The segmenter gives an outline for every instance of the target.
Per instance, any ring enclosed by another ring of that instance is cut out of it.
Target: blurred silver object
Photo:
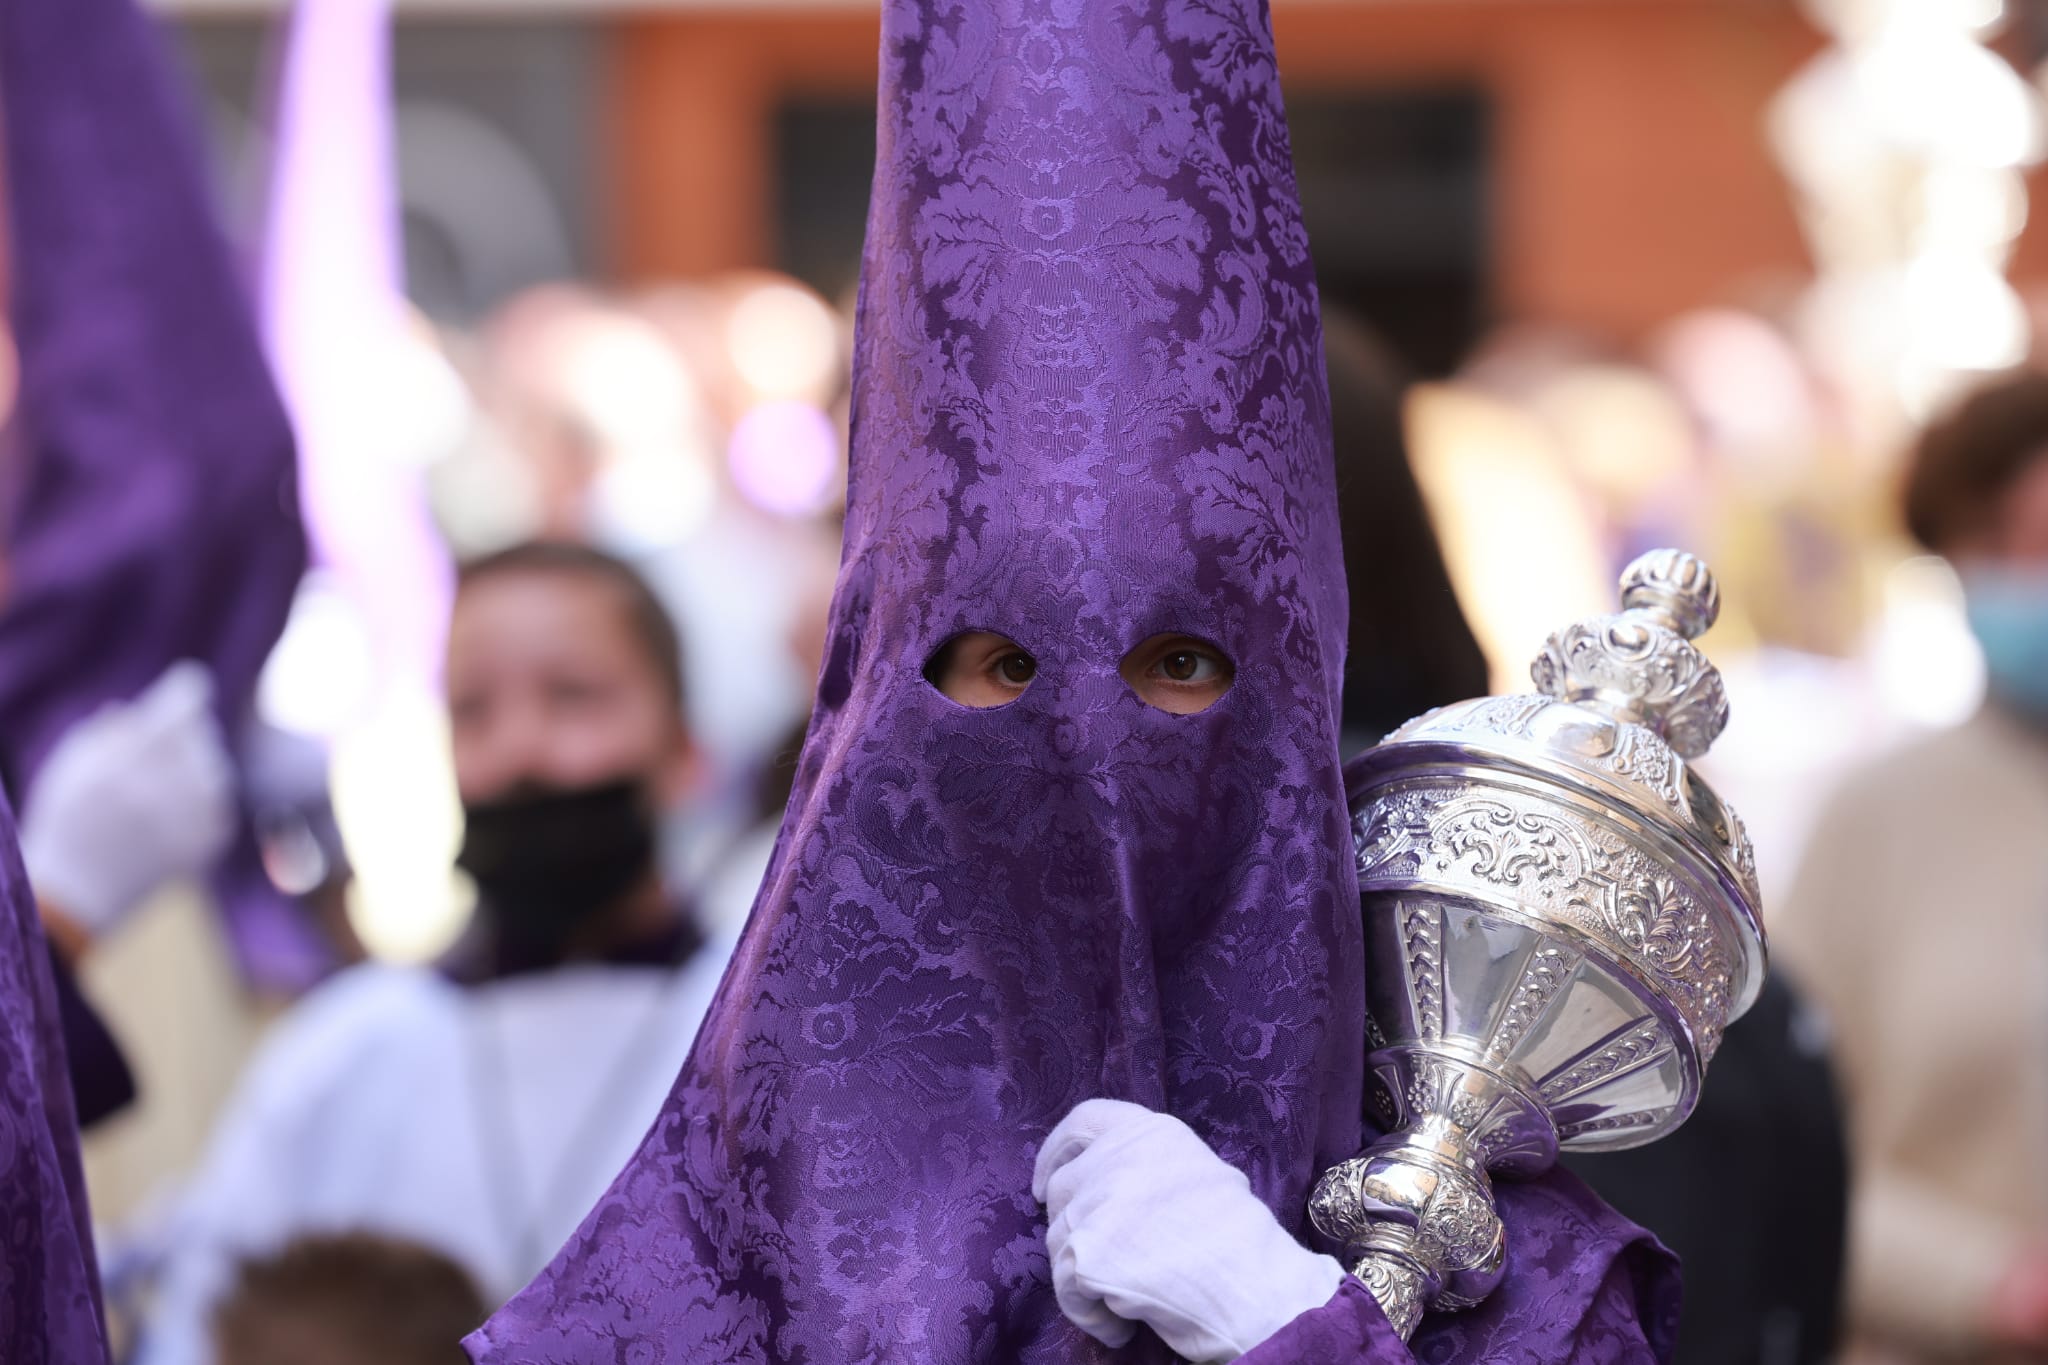
[[[1753,1003],[1766,963],[1753,851],[1739,820],[1685,764],[1705,752],[1728,720],[1720,675],[1691,643],[1718,615],[1718,590],[1704,563],[1669,549],[1638,558],[1621,578],[1622,612],[1579,623],[1554,635],[1531,669],[1538,694],[1476,699],[1413,720],[1346,768],[1368,955],[1368,1099],[1388,1135],[1322,1177],[1309,1212],[1407,1338],[1425,1310],[1468,1308],[1494,1289],[1506,1269],[1504,1233],[1493,1202],[1491,1176],[1533,1176],[1551,1167],[1559,1151],[1634,1147],[1670,1132],[1688,1116],[1725,1026]]]

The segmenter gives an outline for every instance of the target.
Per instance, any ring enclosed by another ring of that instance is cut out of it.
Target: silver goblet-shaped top
[[[1726,1025],[1755,1000],[1766,965],[1753,851],[1739,820],[1685,762],[1704,753],[1726,724],[1728,705],[1719,674],[1692,642],[1718,615],[1718,590],[1707,568],[1693,556],[1665,549],[1636,559],[1621,578],[1622,611],[1575,624],[1553,635],[1532,668],[1536,694],[1470,700],[1420,716],[1346,768],[1368,945],[1369,1101],[1389,1136],[1324,1177],[1310,1208],[1318,1228],[1342,1245],[1405,1333],[1426,1307],[1468,1306],[1499,1280],[1504,1252],[1488,1174],[1531,1175],[1550,1167],[1560,1147],[1609,1150],[1651,1141],[1686,1119]]]

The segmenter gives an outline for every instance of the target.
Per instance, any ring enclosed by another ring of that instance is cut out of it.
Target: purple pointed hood
[[[1360,1132],[1361,945],[1335,733],[1346,614],[1316,300],[1263,5],[1253,0],[892,0],[885,8],[879,150],[857,329],[852,501],[819,702],[775,860],[719,1000],[667,1108],[637,1157],[553,1268],[472,1342],[483,1360],[610,1360],[616,1334],[721,1344],[717,1358],[836,1362],[911,1358],[1079,1361],[1109,1354],[1065,1323],[1048,1288],[1043,1216],[1028,1189],[1036,1145],[1073,1104],[1095,1095],[1124,1098],[1180,1114],[1295,1225],[1320,1166],[1348,1156]],[[1165,631],[1211,640],[1236,662],[1235,686],[1206,713],[1171,715],[1142,703],[1117,671],[1132,646]],[[979,628],[1011,636],[1038,659],[1037,679],[1008,707],[975,711],[944,698],[922,675],[929,656],[956,633]]]
[[[10,779],[27,784],[63,730],[103,703],[132,696],[179,658],[198,658],[214,670],[223,719],[237,723],[251,703],[258,673],[281,628],[305,558],[295,494],[292,435],[259,348],[254,318],[211,202],[197,128],[166,37],[133,0],[0,0],[0,106],[9,215],[9,306],[23,373],[5,486],[6,578],[0,608],[0,743]],[[275,966],[291,985],[317,966],[292,911],[264,887],[246,834],[230,904],[245,965]]]
[[[0,795],[0,1360],[28,1365],[106,1365],[108,1350],[77,1139],[77,1129],[58,1019],[58,1006],[39,921],[17,850],[12,813]]]
[[[1029,1192],[1034,1151],[1073,1104],[1102,1095],[1181,1116],[1299,1233],[1311,1182],[1361,1144],[1363,946],[1336,736],[1346,612],[1317,304],[1264,5],[1260,0],[886,0],[878,152],[857,331],[852,481],[845,551],[816,711],[774,860],[718,999],[673,1094],[634,1159],[550,1268],[468,1342],[480,1362],[1168,1362],[1150,1332],[1114,1351],[1065,1321],[1050,1289],[1043,1213]],[[1206,712],[1177,716],[1147,706],[1118,673],[1132,647],[1163,632],[1209,640],[1235,662],[1235,685]],[[948,700],[923,675],[936,649],[973,629],[1008,635],[1036,657],[1036,678],[1007,706],[977,711]],[[1353,1333],[1387,1331],[1359,1290],[1339,1305]]]

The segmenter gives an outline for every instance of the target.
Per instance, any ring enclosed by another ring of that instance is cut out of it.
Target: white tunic
[[[208,1365],[213,1358],[208,1322],[241,1257],[273,1251],[298,1233],[357,1229],[408,1237],[443,1251],[468,1268],[492,1305],[510,1297],[544,1266],[631,1155],[672,1087],[728,958],[721,945],[704,949],[681,969],[581,964],[477,986],[458,986],[425,969],[366,966],[346,970],[295,1008],[266,1040],[226,1110],[174,1221],[169,1262],[138,1360],[144,1365]]]

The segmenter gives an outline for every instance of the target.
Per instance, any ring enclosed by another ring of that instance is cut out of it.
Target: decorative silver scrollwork
[[[1373,1257],[1360,1261],[1350,1272],[1371,1292],[1393,1328],[1404,1340],[1411,1337],[1424,1311],[1424,1273],[1410,1262],[1389,1258]]]
[[[1647,1019],[1630,1027],[1612,1041],[1603,1040],[1579,1060],[1544,1081],[1539,1092],[1546,1102],[1557,1104],[1609,1081],[1620,1075],[1655,1063],[1671,1053],[1674,1045],[1663,1025],[1655,1019]]]
[[[1701,561],[1666,550],[1639,559],[1623,574],[1620,611],[1557,631],[1531,669],[1539,694],[1470,700],[1420,716],[1347,767],[1358,879],[1367,936],[1368,1102],[1386,1135],[1323,1175],[1310,1201],[1311,1215],[1406,1337],[1426,1310],[1471,1306],[1498,1283],[1506,1253],[1490,1180],[1541,1173],[1566,1145],[1586,1151],[1635,1145],[1661,1135],[1686,1117],[1728,1019],[1755,996],[1763,961],[1753,849],[1739,819],[1684,762],[1703,753],[1727,721],[1721,676],[1692,643],[1717,617],[1719,589]]]
[[[1545,943],[1532,952],[1489,1041],[1489,1054],[1504,1058],[1513,1052],[1583,960],[1579,953],[1560,944]]]
[[[1645,1110],[1602,1116],[1585,1120],[1566,1122],[1559,1126],[1560,1136],[1568,1139],[1599,1133],[1609,1133],[1656,1128],[1670,1117],[1669,1110]]]
[[[1530,669],[1538,691],[1560,700],[1588,703],[1624,722],[1648,725],[1683,759],[1703,755],[1726,726],[1729,707],[1719,672],[1690,641],[1712,624],[1719,611],[1718,588],[1704,564],[1692,556],[1673,551],[1646,556],[1632,564],[1623,579],[1623,612],[1578,623],[1555,633]]]
[[[1402,907],[1402,922],[1410,987],[1415,1017],[1424,1037],[1439,1037],[1442,1029],[1441,937],[1442,931],[1440,912],[1433,904],[1418,903]]]
[[[1588,860],[1582,842],[1571,824],[1548,812],[1487,797],[1465,799],[1444,808],[1431,824],[1431,844],[1437,871],[1447,870],[1453,863],[1469,858],[1468,869],[1471,875],[1499,885],[1517,887],[1532,883],[1578,881]]]
[[[1432,885],[1481,891],[1543,908],[1573,923],[1679,1003],[1702,1046],[1703,1062],[1718,1048],[1739,951],[1727,928],[1715,921],[1707,892],[1605,825],[1568,819],[1538,798],[1446,780],[1413,786],[1391,798],[1401,811],[1399,833],[1376,846],[1384,851],[1398,847],[1403,856],[1379,857],[1359,872],[1362,891],[1382,882],[1411,885],[1425,869]],[[1441,930],[1421,902],[1408,902],[1402,912],[1409,943],[1408,966],[1421,1018],[1440,1017]]]

